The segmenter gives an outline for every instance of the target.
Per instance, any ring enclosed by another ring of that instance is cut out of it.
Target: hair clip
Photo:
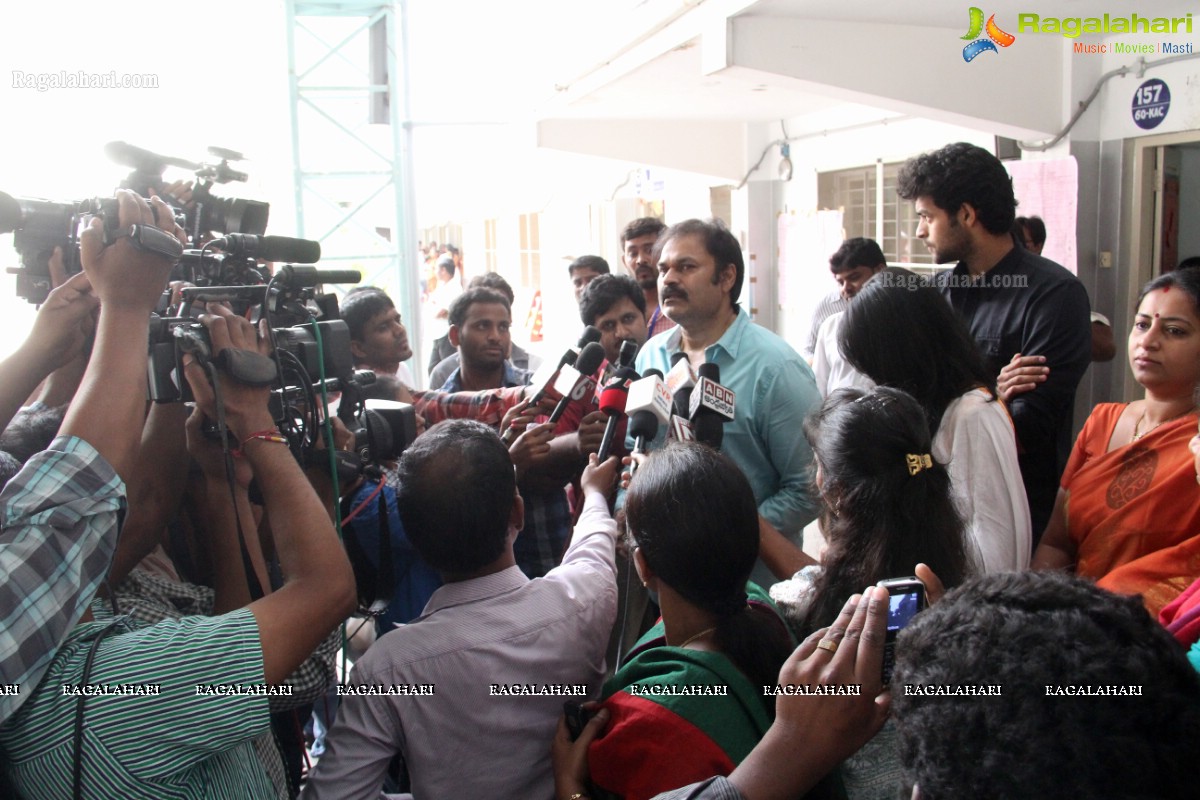
[[[923,469],[928,469],[933,467],[932,457],[928,454],[906,454],[906,460],[907,466],[910,476],[918,474]]]

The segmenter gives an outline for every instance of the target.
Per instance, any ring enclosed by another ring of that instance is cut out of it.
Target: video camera
[[[355,371],[348,326],[340,317],[334,295],[316,295],[315,286],[324,283],[356,283],[362,278],[357,271],[320,271],[313,267],[289,265],[282,267],[267,285],[253,286],[191,287],[184,290],[180,309],[189,309],[194,301],[218,301],[238,303],[244,308],[259,306],[260,314],[269,320],[275,355],[258,383],[273,386],[270,403],[271,413],[301,464],[317,463],[317,430],[312,411],[323,406],[322,393],[341,393],[338,416],[356,436],[354,459],[339,459],[339,470],[345,478],[359,473],[367,465],[395,459],[416,436],[415,412],[410,405],[364,399],[364,389],[376,380],[373,371]],[[193,399],[183,372],[183,356],[188,353],[202,363],[213,359],[208,329],[190,316],[155,316],[151,319],[148,368],[150,398],[156,402],[181,402]]]
[[[36,305],[44,302],[51,288],[49,261],[55,247],[61,247],[64,266],[68,275],[78,274],[82,269],[79,247],[80,236],[94,217],[103,220],[105,241],[110,241],[118,234],[119,220],[118,201],[114,198],[94,198],[80,201],[58,202],[38,199],[16,198],[0,191],[0,234],[13,232],[14,246],[20,256],[21,267],[7,269],[17,277],[17,295]]]
[[[134,169],[121,185],[146,197],[156,194],[173,207],[176,223],[186,231],[189,244],[200,248],[209,232],[256,237],[264,236],[269,216],[269,204],[261,201],[218,197],[212,194],[213,184],[247,180],[247,175],[232,168],[228,162],[242,160],[241,154],[218,148],[208,148],[217,161],[202,163],[164,156],[121,142],[111,142],[104,150],[115,161]],[[97,198],[64,202],[35,198],[22,198],[0,193],[0,234],[12,232],[21,266],[7,270],[17,276],[17,295],[31,303],[42,304],[50,291],[49,260],[55,247],[61,247],[67,275],[80,273],[79,236],[95,215],[105,220],[106,238],[116,234],[118,225],[117,200]],[[266,282],[252,254],[237,252],[208,253],[207,248],[186,251],[170,278],[202,285],[247,285]],[[168,165],[192,170],[197,179],[191,199],[183,204],[166,192],[163,174]],[[317,259],[281,258],[311,264]]]
[[[269,204],[261,201],[218,197],[212,194],[212,185],[235,181],[246,182],[247,174],[232,168],[228,162],[245,160],[241,153],[211,146],[207,152],[220,161],[207,163],[161,155],[121,141],[114,141],[105,146],[105,155],[120,165],[131,167],[132,171],[120,186],[147,197],[157,194],[184,214],[185,220],[182,224],[190,243],[197,247],[207,232],[252,234],[260,236],[265,233],[269,216]],[[184,205],[167,194],[163,174],[169,165],[193,171],[197,179],[191,199]]]

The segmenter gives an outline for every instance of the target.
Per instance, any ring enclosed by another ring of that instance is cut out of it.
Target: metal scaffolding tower
[[[286,0],[294,187],[298,235],[322,242],[322,264],[341,269],[360,269],[364,283],[382,287],[392,296],[409,329],[411,342],[419,342],[420,263],[417,258],[407,53],[407,0]],[[417,352],[413,372],[423,369]]]

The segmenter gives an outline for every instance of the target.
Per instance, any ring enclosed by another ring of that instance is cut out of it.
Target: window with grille
[[[539,222],[539,213],[521,214],[518,222],[520,227],[519,248],[521,276],[520,281],[522,286],[536,289],[541,286],[540,273],[540,247],[538,226]]]
[[[497,219],[485,219],[483,223],[484,233],[484,246],[483,259],[485,267],[484,272],[493,272],[498,271]]]
[[[842,209],[845,237],[865,237],[878,241],[889,266],[932,265],[932,259],[924,244],[915,235],[917,220],[912,201],[899,199],[896,191],[901,163],[871,165],[852,169],[818,173],[818,203],[821,208]],[[883,189],[881,203],[877,192],[881,181]]]

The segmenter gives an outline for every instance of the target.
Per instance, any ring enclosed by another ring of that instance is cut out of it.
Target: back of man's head
[[[357,286],[349,291],[342,300],[339,306],[339,312],[342,320],[346,322],[352,340],[362,341],[367,324],[381,312],[389,311],[395,307],[393,301],[383,290],[373,286]]]
[[[577,270],[586,270],[601,275],[611,274],[609,263],[603,257],[596,255],[584,255],[576,258],[568,264],[568,274],[573,277]]]
[[[66,406],[52,407],[41,405],[36,405],[22,410],[15,415],[0,435],[0,449],[6,452],[22,464],[35,454],[48,448],[55,437],[62,423]]]
[[[626,275],[605,274],[595,278],[586,286],[580,299],[580,314],[584,325],[593,325],[598,317],[606,313],[623,298],[629,299],[644,315],[646,311],[646,304],[644,294],[634,279]]]
[[[493,429],[475,420],[447,420],[435,425],[416,439],[402,455],[398,468],[400,488],[397,497],[398,509],[405,532],[420,556],[432,567],[443,574],[466,575],[476,572],[495,561],[503,554],[506,546],[515,492],[514,468],[507,449]]]
[[[446,254],[440,257],[436,263],[436,267],[439,272],[444,272],[449,277],[454,277],[456,266],[452,255]]]
[[[1044,245],[1047,234],[1045,224],[1041,217],[1034,215],[1029,217],[1020,216],[1015,218],[1015,226],[1020,226],[1023,237],[1027,233],[1029,243],[1038,248]]]
[[[473,277],[468,283],[467,289],[471,289],[481,287],[493,290],[502,294],[508,299],[510,306],[515,302],[515,294],[511,286],[503,276],[497,272],[492,271]]]
[[[652,217],[645,217],[636,219],[627,224],[621,234],[621,244],[634,239],[649,235],[658,235],[668,226],[659,219]]]
[[[844,272],[862,266],[873,268],[886,266],[886,260],[879,245],[872,239],[861,237],[854,237],[844,241],[838,249],[829,259],[831,271],[835,273]]]
[[[1113,595],[1080,578],[1052,572],[990,574],[963,585],[914,620],[898,639],[892,691],[904,766],[926,800],[972,797],[1111,798],[1190,798],[1196,796],[1194,759],[1200,751],[1200,679],[1173,638],[1148,615],[1140,599]],[[1000,696],[928,696],[905,692],[907,684],[930,687],[999,686]],[[1066,687],[1090,687],[1094,690],[1140,686],[1140,696],[1064,696]]]
[[[1001,161],[988,151],[975,145],[960,142],[909,159],[899,172],[897,192],[906,201],[929,196],[937,206],[953,218],[965,202],[973,207],[983,228],[993,235],[1005,235],[1009,233],[1015,218],[1016,203],[1011,180]]]

